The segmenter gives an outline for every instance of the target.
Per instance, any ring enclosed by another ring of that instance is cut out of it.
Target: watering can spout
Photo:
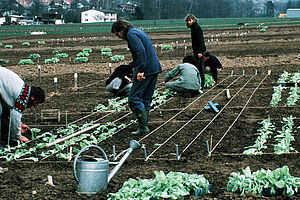
[[[132,151],[137,149],[141,148],[141,145],[135,140],[131,140],[130,143],[130,149],[129,147],[126,153],[122,158],[117,166],[115,166],[113,170],[112,170],[108,176],[108,184],[112,178],[123,164],[131,153]]]

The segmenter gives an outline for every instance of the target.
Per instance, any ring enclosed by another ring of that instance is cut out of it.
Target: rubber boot
[[[131,132],[131,134],[136,135],[146,134],[149,133],[148,122],[149,111],[137,111],[136,114],[138,122],[138,127],[137,131]]]

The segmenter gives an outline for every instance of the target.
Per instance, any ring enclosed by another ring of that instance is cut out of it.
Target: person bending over
[[[193,56],[186,56],[183,60],[183,64],[180,64],[165,75],[164,84],[166,88],[172,91],[178,92],[181,95],[185,97],[192,97],[198,95],[201,88],[201,79],[200,74],[196,66],[197,62]],[[179,77],[176,81],[172,82],[169,81],[178,75],[179,75]]]

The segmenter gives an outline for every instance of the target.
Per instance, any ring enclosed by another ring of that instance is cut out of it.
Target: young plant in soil
[[[246,195],[250,193],[261,196],[265,195],[270,196],[274,196],[279,189],[283,190],[283,195],[293,196],[296,191],[297,193],[300,186],[300,178],[291,176],[289,172],[289,168],[286,166],[281,167],[283,168],[278,168],[273,171],[269,170],[262,169],[252,173],[249,166],[242,170],[242,174],[238,172],[232,172],[230,175],[229,180],[227,184],[227,191],[234,192],[240,192],[240,196]]]
[[[202,195],[210,193],[210,185],[207,179],[202,175],[182,173],[183,172],[170,172],[166,174],[162,171],[154,171],[155,177],[154,179],[133,179],[131,178],[123,184],[123,187],[116,193],[110,193],[107,195],[109,200],[133,199],[138,200],[163,199],[181,199],[192,194],[197,194],[200,189]]]
[[[260,122],[257,123],[260,124],[261,124],[261,128],[258,129],[257,132],[258,137],[257,138],[254,145],[246,147],[245,146],[246,150],[242,153],[244,154],[248,154],[250,155],[255,154],[253,155],[261,154],[263,153],[263,149],[267,149],[267,147],[265,144],[270,137],[271,139],[271,134],[272,136],[274,129],[275,131],[275,127],[272,123],[269,115],[268,119],[266,119]]]

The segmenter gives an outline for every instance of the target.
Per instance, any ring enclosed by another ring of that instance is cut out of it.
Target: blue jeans
[[[136,79],[133,80],[133,84],[130,91],[128,100],[129,102],[129,106],[132,111],[133,112],[137,112],[138,110],[142,111],[147,110],[145,111],[149,111],[151,108],[152,97],[154,92],[158,76],[158,74],[148,75],[144,80],[139,81]]]

